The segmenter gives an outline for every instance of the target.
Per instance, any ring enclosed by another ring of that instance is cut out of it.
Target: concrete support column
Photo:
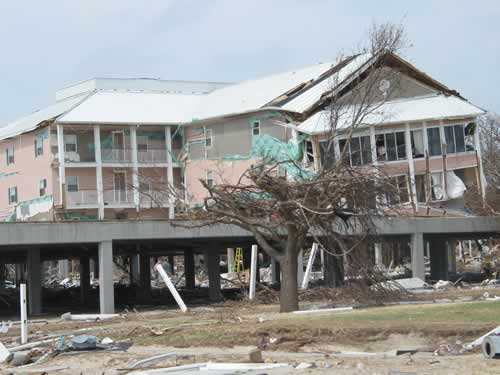
[[[169,215],[169,219],[174,219],[175,215],[175,196],[173,193],[175,188],[174,186],[173,169],[172,146],[172,135],[171,131],[172,127],[168,125],[165,129],[165,135],[167,166],[167,186],[169,194],[168,193]]]
[[[299,287],[302,283],[304,275],[303,253],[303,251],[301,249],[298,255],[297,268],[297,279]]]
[[[212,302],[220,302],[222,299],[221,287],[220,274],[220,257],[218,252],[216,249],[212,249],[205,252],[205,262],[207,266],[209,282],[209,300]]]
[[[274,284],[272,285],[279,283],[281,278],[280,271],[280,263],[278,262],[273,258],[271,258],[271,284]]]
[[[67,259],[63,259],[58,261],[58,275],[61,280],[69,277],[69,260]]]
[[[456,241],[454,240],[448,240],[446,242],[448,254],[448,271],[454,273],[456,273],[456,264],[457,260],[456,253]]]
[[[412,272],[412,276],[419,278],[425,281],[425,274],[424,251],[424,246],[425,246],[422,233],[414,233],[411,237],[411,254]]]
[[[141,251],[139,256],[140,280],[139,297],[138,299],[143,303],[150,303],[152,298],[151,289],[151,266],[150,262],[151,260],[149,255],[147,252]]]
[[[84,254],[80,256],[79,272],[80,274],[80,286],[81,302],[83,306],[88,303],[89,292],[90,288],[90,269],[89,258],[88,254]]]
[[[325,252],[324,257],[325,261],[324,268],[324,280],[325,286],[330,288],[342,286],[344,281],[344,260],[342,256],[335,256],[328,252]]]
[[[95,151],[96,171],[96,184],[97,190],[98,212],[98,219],[103,221],[104,217],[104,202],[103,189],[102,166],[101,149],[100,130],[100,126],[95,124],[93,128],[94,136],[94,147]]]
[[[99,286],[100,308],[100,314],[114,313],[114,295],[113,272],[113,254],[112,241],[99,242],[98,250],[99,264]]]
[[[382,243],[376,243],[374,244],[375,260],[375,265],[381,267],[379,266],[383,266],[383,258]]]
[[[448,280],[448,253],[445,239],[436,238],[429,241],[430,249],[431,276],[431,279],[436,280]]]
[[[130,258],[130,283],[135,285],[139,285],[140,283],[140,258],[139,254],[133,254]]]
[[[25,281],[24,263],[16,263],[15,266],[15,273],[16,283],[16,287],[20,287],[18,286]]]
[[[136,211],[139,211],[140,205],[139,179],[138,157],[137,146],[137,130],[136,126],[131,126],[130,129],[131,154],[132,168],[132,183],[134,204],[136,208]]]
[[[184,251],[184,265],[185,281],[185,285],[186,289],[194,289],[195,287],[195,271],[194,254],[192,249],[187,249],[185,250]]]
[[[228,273],[230,273],[234,272],[234,258],[235,254],[234,252],[234,248],[227,248],[227,259]]]
[[[40,248],[34,247],[27,250],[27,278],[28,300],[28,309],[30,315],[37,315],[41,314],[42,310],[42,304],[41,271],[41,267]]]

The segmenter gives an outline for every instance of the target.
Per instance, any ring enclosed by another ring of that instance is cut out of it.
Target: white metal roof
[[[328,62],[310,66],[302,69],[272,75],[254,80],[245,81],[241,83],[215,90],[204,97],[196,111],[196,117],[200,119],[205,118],[209,118],[224,115],[244,112],[260,108],[266,104],[302,83],[314,80],[333,67],[335,63]]]
[[[42,122],[53,119],[70,110],[88,96],[88,94],[77,96],[61,101],[37,111],[5,126],[0,128],[0,140],[6,139],[20,134],[35,130]]]
[[[96,92],[90,97],[77,107],[58,120],[63,123],[81,123],[104,124],[177,124],[191,121],[193,117],[193,112],[203,95],[193,95],[158,93],[120,92]]]
[[[475,116],[485,113],[483,110],[456,96],[446,96],[442,94],[406,99],[396,100],[378,105],[374,105],[374,110],[367,110],[367,114],[359,125],[376,125],[402,123],[418,121],[438,120],[448,118],[461,118],[471,116]],[[320,111],[301,123],[298,127],[299,131],[309,134],[319,134],[328,132],[331,126],[330,115],[329,111]],[[353,113],[359,110],[353,106],[337,111],[339,118],[336,125],[337,129],[347,128],[352,125]]]

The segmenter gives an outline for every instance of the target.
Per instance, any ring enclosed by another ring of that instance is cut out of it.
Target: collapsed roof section
[[[308,130],[332,97],[343,90],[347,90],[354,81],[379,61],[406,74],[441,92],[451,95],[446,110],[439,112],[437,106],[427,110],[437,117],[456,116],[452,109],[465,107],[469,104],[461,99],[458,93],[437,82],[398,56],[391,54],[372,56],[369,52],[345,58],[336,63],[323,63],[296,70],[234,84],[202,82],[116,79],[96,79],[87,81],[62,89],[57,95],[59,102],[0,129],[0,140],[33,130],[47,121],[57,119],[59,123],[77,124],[182,124],[186,125],[198,120],[212,121],[225,117],[266,110],[282,111],[289,114],[296,119],[308,119],[301,126],[304,130]],[[420,106],[429,104],[434,105],[435,101],[419,102]],[[412,113],[408,110],[406,118]]]

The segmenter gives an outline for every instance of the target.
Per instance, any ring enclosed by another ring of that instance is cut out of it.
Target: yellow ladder
[[[236,250],[234,264],[233,268],[234,272],[240,272],[244,269],[243,256],[243,250],[240,246],[239,248],[236,248]]]

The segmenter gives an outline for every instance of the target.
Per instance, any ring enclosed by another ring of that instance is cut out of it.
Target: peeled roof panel
[[[198,104],[202,95],[169,94],[165,93],[109,92],[97,92],[79,106],[61,118],[59,122],[68,123],[95,123],[154,124],[175,124],[191,121],[194,110]]]
[[[321,99],[321,97],[324,93],[334,89],[337,85],[341,83],[353,73],[363,66],[367,62],[368,62],[372,55],[367,53],[357,56],[345,66],[332,76],[325,79],[309,89],[283,106],[283,109],[301,113],[305,111]]]
[[[360,125],[369,125],[403,123],[408,122],[459,117],[476,116],[484,113],[483,110],[455,96],[434,95],[415,99],[391,101],[383,104],[365,117]],[[320,111],[301,123],[298,127],[299,131],[309,134],[320,134],[329,131],[330,125],[330,115],[328,111]],[[337,129],[348,128],[352,123],[352,116],[348,115],[357,109],[354,106],[338,112],[342,114],[337,124]]]
[[[42,109],[0,128],[0,140],[6,139],[14,136],[34,130],[43,122],[57,117],[69,110],[83,100],[88,94],[77,96],[61,101]]]
[[[196,118],[208,118],[226,114],[243,112],[259,108],[293,88],[301,83],[316,79],[333,66],[333,63],[323,63],[290,72],[277,74],[254,80],[251,80],[216,90],[205,96],[196,112]]]

